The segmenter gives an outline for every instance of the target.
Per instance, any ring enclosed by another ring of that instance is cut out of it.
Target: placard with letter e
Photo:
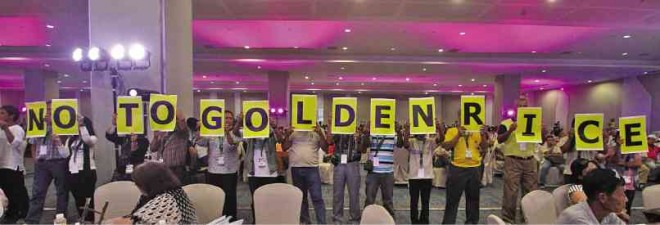
[[[291,125],[295,130],[302,131],[313,131],[316,125],[317,117],[317,95],[305,95],[293,94],[292,96],[291,113],[292,111]]]
[[[334,97],[332,103],[332,111],[331,134],[353,134],[356,132],[357,124],[357,114],[356,116],[357,108],[357,98],[351,97]]]
[[[144,133],[145,128],[144,127],[143,109],[142,98],[138,96],[117,96],[117,119],[116,123],[117,129],[117,134],[140,134]]]
[[[224,114],[225,114],[225,99],[201,99],[200,102],[200,136],[209,137],[218,137],[224,136],[225,126]]]
[[[619,117],[619,126],[620,136],[623,141],[621,145],[621,154],[639,153],[648,152],[648,145],[646,125],[646,116],[633,116],[631,117]]]
[[[485,96],[481,95],[462,95],[461,98],[461,112],[460,116],[461,121],[461,125],[465,127],[467,131],[474,132],[479,132],[482,126],[485,122]]]
[[[245,139],[254,138],[265,138],[269,137],[270,133],[269,115],[268,113],[269,105],[268,101],[243,101],[242,107],[244,111],[243,128],[243,135]]]
[[[434,97],[426,97],[422,98],[409,98],[409,111],[410,134],[433,134],[436,132],[435,121],[435,101]]]
[[[153,131],[166,131],[164,132],[174,131],[176,124],[176,117],[177,95],[171,95],[151,94],[150,97],[149,115],[150,119],[150,126]]]
[[[574,127],[576,146],[576,150],[603,150],[603,131],[604,125],[603,120],[604,114],[575,114],[575,122]]]
[[[542,134],[542,108],[538,107],[522,107],[518,108],[518,112],[517,116],[518,126],[515,132],[517,142],[522,143],[541,143],[543,139]]]
[[[396,99],[372,98],[370,105],[370,131],[371,135],[395,135],[395,126],[396,104]]]
[[[53,99],[51,103],[51,122],[53,134],[60,135],[79,135],[78,128],[78,99]]]
[[[47,105],[45,101],[40,101],[38,102],[34,102],[26,103],[27,115],[27,126],[26,137],[28,138],[45,137],[47,130],[47,125],[45,122],[45,114],[47,109]]]

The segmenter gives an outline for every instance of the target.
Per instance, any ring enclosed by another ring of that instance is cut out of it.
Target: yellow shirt
[[[508,139],[504,142],[503,152],[505,156],[514,156],[526,158],[532,156],[534,156],[535,150],[535,143],[517,143],[516,137],[515,133],[511,133],[511,134]]]
[[[481,159],[482,157],[479,151],[479,146],[481,142],[481,133],[469,133],[467,137],[467,142],[465,137],[459,137],[458,141],[454,147],[451,156],[451,162],[453,166],[460,167],[477,167],[481,165]],[[459,133],[458,128],[451,128],[446,131],[445,137],[445,142],[448,142],[454,139]]]

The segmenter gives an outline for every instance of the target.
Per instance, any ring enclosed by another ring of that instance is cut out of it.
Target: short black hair
[[[598,194],[605,193],[610,196],[619,186],[623,186],[625,182],[616,171],[608,169],[595,169],[587,174],[583,179],[582,183],[584,191],[587,197],[587,201],[590,203],[597,199]]]
[[[16,122],[19,120],[19,112],[18,108],[12,105],[3,105],[0,109],[1,109],[7,112],[8,115],[11,116],[13,121]]]
[[[147,196],[147,197],[151,198],[159,194],[181,187],[181,183],[175,175],[168,167],[161,163],[155,162],[145,162],[137,167],[132,174],[132,178],[138,188],[144,192]]]

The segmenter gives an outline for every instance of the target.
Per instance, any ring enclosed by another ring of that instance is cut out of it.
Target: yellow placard
[[[603,119],[603,114],[575,114],[575,130],[576,150],[583,150],[587,151],[598,150],[603,150],[603,130],[604,126]]]
[[[434,97],[425,97],[423,98],[409,98],[409,113],[410,134],[432,134],[436,133],[435,120],[435,101]]]
[[[357,122],[357,98],[351,97],[334,97],[332,103],[332,114],[331,130],[332,134],[352,134],[356,132]]]
[[[144,126],[143,109],[142,98],[138,96],[119,96],[117,99],[117,134],[143,134],[145,129]]]
[[[623,140],[621,146],[621,154],[639,153],[643,153],[648,151],[648,145],[646,125],[646,116],[634,116],[632,117],[623,117],[619,118],[619,124],[620,138]]]
[[[224,136],[224,130],[225,125],[224,114],[226,109],[224,99],[201,99],[200,102],[200,135],[207,137],[213,137]]]
[[[26,103],[27,115],[27,126],[26,137],[31,138],[42,137],[46,136],[47,130],[47,125],[44,118],[47,110],[47,104],[43,100],[39,102],[34,102]]]
[[[395,135],[395,130],[396,100],[394,99],[372,98],[370,106],[370,131],[371,135]]]
[[[171,95],[151,94],[150,97],[149,112],[150,122],[150,126],[153,131],[174,131],[176,124],[176,117],[177,95]]]
[[[485,96],[481,95],[465,95],[461,97],[461,112],[460,116],[461,121],[461,125],[465,127],[467,131],[474,132],[479,132],[481,127],[485,122],[486,109],[485,104]]]
[[[313,131],[316,125],[317,121],[317,95],[306,95],[292,94],[291,113],[291,125],[295,130],[300,131]]]
[[[538,107],[522,107],[518,108],[517,121],[517,128],[515,132],[517,142],[522,143],[541,143],[543,139],[542,134],[542,108]]]
[[[243,101],[242,107],[244,111],[243,120],[243,138],[265,138],[269,137],[270,133],[269,115],[268,113],[269,105],[268,101]]]
[[[77,99],[53,99],[51,105],[51,125],[53,130],[53,134],[58,135],[78,135],[78,103]]]

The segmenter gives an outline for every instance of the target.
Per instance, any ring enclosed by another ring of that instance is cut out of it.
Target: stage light
[[[119,44],[118,44],[114,46],[113,46],[110,52],[111,57],[116,60],[120,60],[124,58],[125,56],[125,49],[123,45]]]
[[[507,115],[507,116],[511,117],[515,115],[515,111],[513,109],[509,109],[509,111],[508,109],[506,113]]]
[[[83,50],[81,48],[77,48],[73,51],[72,56],[72,60],[73,58],[74,62],[78,62],[82,60],[83,58]]]
[[[93,47],[89,49],[87,56],[89,60],[95,61],[99,59],[100,57],[100,49],[97,47]]]
[[[444,49],[438,49],[439,54],[440,53],[443,53],[444,51]]]
[[[282,108],[278,108],[277,111],[278,114],[283,114],[284,113],[284,109]]]
[[[22,112],[26,112],[27,110],[27,108],[26,107],[22,107],[21,110]]]
[[[129,51],[129,57],[134,60],[142,60],[148,55],[144,46],[140,44],[134,44],[130,46]]]
[[[130,89],[128,92],[129,96],[133,96],[134,97],[138,95],[138,91],[135,89]]]
[[[271,108],[270,111],[271,113],[275,113],[276,111],[276,109],[275,108]]]

